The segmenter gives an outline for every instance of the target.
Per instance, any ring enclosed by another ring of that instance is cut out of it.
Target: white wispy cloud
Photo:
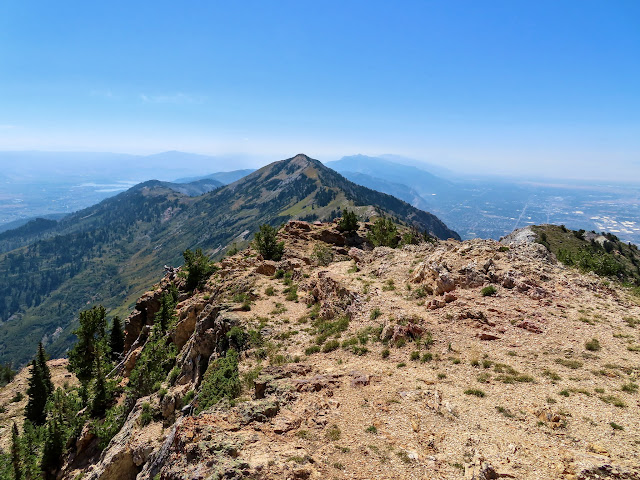
[[[198,104],[203,103],[206,99],[206,97],[179,92],[172,94],[166,94],[156,95],[140,94],[139,96],[142,101],[146,103],[169,104]]]

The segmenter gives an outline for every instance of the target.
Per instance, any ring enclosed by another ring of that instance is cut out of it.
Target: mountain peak
[[[299,153],[293,157],[285,160],[286,164],[295,165],[302,167],[306,167],[320,162],[311,158],[305,154]]]

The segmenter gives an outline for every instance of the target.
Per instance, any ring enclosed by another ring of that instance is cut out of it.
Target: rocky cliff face
[[[639,301],[622,288],[563,267],[542,245],[526,243],[501,244],[491,240],[441,241],[393,249],[382,247],[371,249],[364,240],[365,226],[353,237],[345,237],[331,224],[288,223],[280,234],[286,248],[281,262],[266,261],[250,249],[224,259],[201,291],[180,294],[176,322],[165,338],[178,350],[174,368],[156,392],[135,402],[124,425],[101,453],[87,431],[78,441],[76,454],[67,462],[61,478],[110,479],[164,479],[218,478],[237,479],[403,478],[640,479],[640,396],[637,392],[640,372]],[[127,355],[116,371],[126,382],[148,341],[161,295],[173,282],[182,287],[181,275],[170,274],[141,299],[126,324]],[[239,350],[239,390],[202,410],[214,377],[231,349]]]

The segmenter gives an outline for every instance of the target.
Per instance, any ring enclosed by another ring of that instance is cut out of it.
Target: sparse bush
[[[284,250],[284,242],[277,242],[277,230],[269,224],[262,224],[260,228],[259,232],[255,232],[254,241],[256,248],[263,257],[265,259],[279,261],[282,257]]]
[[[433,355],[429,352],[427,352],[423,354],[420,360],[423,364],[424,363],[432,361],[433,357]]]
[[[585,343],[585,349],[591,351],[597,351],[601,350],[601,346],[599,341],[597,338],[593,338]]]
[[[560,358],[555,358],[555,363],[559,364],[568,368],[574,369],[578,369],[582,367],[583,366],[582,362],[575,360],[566,359]]]
[[[314,260],[317,265],[322,266],[326,266],[330,264],[333,260],[334,256],[333,252],[331,248],[325,244],[321,243],[316,243],[314,247],[311,255],[311,259]]]
[[[500,406],[495,406],[496,410],[507,418],[513,418],[514,416],[507,408]]]
[[[611,427],[615,430],[624,430],[624,427],[612,421],[612,422],[609,423]]]
[[[561,376],[555,372],[548,369],[544,369],[546,370],[543,370],[542,375],[547,377],[552,380],[555,381],[561,380]]]
[[[388,358],[390,354],[390,350],[387,348],[386,348],[382,350],[381,355],[383,359],[384,359]]]
[[[467,395],[471,395],[482,398],[483,397],[485,397],[485,392],[479,389],[468,389],[463,392]]]
[[[341,437],[341,432],[340,428],[336,425],[334,425],[328,429],[326,433],[326,437],[331,441],[336,441],[340,439]]]
[[[148,402],[144,402],[142,406],[141,413],[139,418],[139,422],[142,427],[143,427],[149,424],[153,421],[153,411],[150,404]]]
[[[320,346],[316,345],[314,345],[305,349],[305,355],[311,355],[315,353],[319,353],[321,350]]]
[[[627,406],[624,401],[623,401],[619,398],[613,395],[602,395],[598,398],[605,403],[611,404],[619,408],[624,408]]]
[[[378,317],[382,315],[381,310],[377,307],[373,309],[370,314],[370,319],[373,320],[377,319]]]
[[[265,290],[265,294],[268,296],[273,296],[275,295],[275,291],[273,287],[274,286],[268,286]]]
[[[151,335],[144,347],[130,375],[129,382],[127,386],[128,393],[134,398],[139,398],[156,391],[156,386],[161,384],[174,366],[175,359],[177,352],[175,345],[171,341],[160,332],[159,325],[155,325]]]
[[[491,285],[490,285],[483,288],[482,287],[481,294],[483,296],[494,296],[497,294],[497,290],[495,286]]]
[[[414,361],[418,361],[420,358],[420,352],[418,351],[412,351],[410,355],[410,360]]]
[[[322,353],[327,353],[335,350],[339,348],[340,346],[340,342],[336,340],[331,340],[327,342],[326,342],[322,348]]]
[[[282,269],[277,269],[274,274],[274,278],[276,279],[280,279],[284,277],[285,273],[286,272]]]
[[[197,400],[196,411],[198,413],[209,408],[217,403],[224,398],[232,400],[239,395],[241,389],[241,385],[238,372],[238,353],[233,349],[229,349],[225,357],[221,357],[210,363],[204,375],[199,395]]]
[[[623,392],[630,393],[635,393],[637,392],[639,387],[637,383],[630,382],[629,383],[622,385],[621,389]]]
[[[296,284],[292,284],[284,290],[283,291],[286,295],[285,299],[288,301],[298,301],[298,285]]]
[[[374,425],[369,425],[371,426],[367,427],[365,431],[368,433],[377,434],[377,427]]]

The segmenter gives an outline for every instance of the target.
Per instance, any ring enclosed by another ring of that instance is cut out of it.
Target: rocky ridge
[[[204,287],[191,294],[181,292],[177,309],[178,320],[169,337],[178,350],[176,375],[167,377],[162,391],[137,400],[123,427],[101,453],[89,431],[78,440],[76,453],[67,462],[60,478],[123,479],[251,478],[256,479],[358,478],[475,479],[640,479],[640,397],[638,391],[640,302],[622,287],[562,266],[544,246],[528,242],[500,243],[490,240],[448,241],[374,249],[365,241],[366,224],[353,236],[345,236],[331,224],[290,222],[279,232],[286,249],[281,262],[264,260],[251,248],[224,259]],[[223,400],[197,414],[206,367],[228,351],[228,333],[235,327],[259,333],[260,340],[241,350],[239,365],[242,390],[234,401]],[[126,322],[126,357],[113,374],[124,376],[124,383],[144,348],[162,294],[172,282],[181,285],[182,274],[170,271],[154,289],[143,296]],[[140,421],[145,402],[153,411],[152,422]],[[599,349],[585,347],[595,337]]]

